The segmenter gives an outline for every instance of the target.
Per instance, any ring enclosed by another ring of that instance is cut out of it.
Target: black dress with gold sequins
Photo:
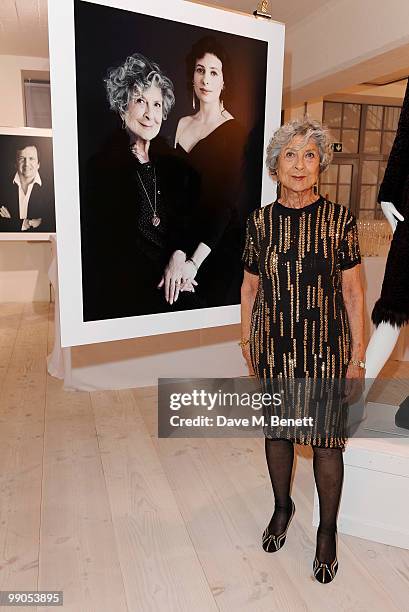
[[[253,366],[260,382],[275,381],[303,380],[303,406],[293,401],[287,411],[297,417],[314,416],[315,426],[292,430],[265,428],[265,435],[291,438],[301,443],[335,447],[343,447],[346,439],[345,420],[342,415],[342,397],[333,390],[329,401],[318,404],[306,400],[305,384],[323,380],[338,381],[345,377],[350,357],[350,333],[347,314],[342,295],[342,271],[361,263],[356,222],[349,209],[320,197],[317,201],[300,209],[289,208],[277,202],[256,210],[248,219],[246,241],[243,257],[246,270],[259,276],[259,287],[252,314],[250,343]]]

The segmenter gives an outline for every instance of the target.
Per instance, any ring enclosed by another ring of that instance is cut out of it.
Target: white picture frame
[[[10,158],[8,163],[2,162],[0,172],[0,206],[8,206],[7,202],[3,200],[3,187],[7,184],[11,184],[15,170],[15,160],[10,157],[17,150],[18,146],[32,142],[41,142],[36,139],[47,139],[51,142],[46,144],[51,153],[52,130],[43,128],[19,127],[0,126],[0,158],[5,157]],[[55,231],[9,231],[0,229],[0,242],[19,241],[25,242],[30,241],[49,241],[51,236],[55,235]],[[39,173],[53,184],[53,168],[52,159],[42,159],[40,154],[40,166]],[[54,197],[52,188],[52,200],[49,205],[54,207]],[[3,150],[7,148],[7,153]]]
[[[74,0],[50,0],[49,5],[49,30],[55,187],[57,231],[61,333],[62,347],[198,329],[239,323],[240,318],[240,304],[217,307],[98,320],[84,321],[82,283],[80,202],[77,117]],[[280,124],[283,63],[284,51],[284,25],[276,22],[226,10],[213,8],[181,0],[137,0],[87,0],[86,4],[131,12],[216,31],[222,33],[238,35],[267,43],[267,63],[263,155],[270,137]],[[274,195],[274,186],[263,163],[261,194],[261,206],[271,202]]]

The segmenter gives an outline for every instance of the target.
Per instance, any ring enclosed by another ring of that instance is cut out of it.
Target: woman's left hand
[[[182,280],[183,282],[192,281],[194,280],[197,274],[198,270],[191,260],[187,260],[184,264],[183,266],[182,275]]]
[[[182,272],[181,277],[180,284],[177,284],[175,293],[174,302],[178,299],[179,293],[185,291],[190,292],[194,292],[194,288],[198,283],[194,280],[197,273],[197,269],[191,261],[186,261],[182,267]]]
[[[195,291],[195,287],[199,284],[194,280],[186,280],[180,287],[180,292],[190,292],[194,293]]]

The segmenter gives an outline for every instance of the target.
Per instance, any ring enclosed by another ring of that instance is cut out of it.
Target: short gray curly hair
[[[318,147],[320,159],[320,173],[325,171],[331,163],[333,155],[331,139],[330,140],[329,130],[318,121],[307,117],[307,118],[293,120],[283,125],[275,131],[268,145],[266,153],[266,166],[272,175],[277,173],[278,158],[283,148],[289,144],[294,137],[299,136],[304,136],[304,140],[301,146],[305,145],[311,137]]]
[[[174,87],[172,81],[163,73],[158,64],[145,58],[142,54],[136,53],[127,57],[124,63],[118,67],[109,69],[107,76],[104,80],[106,88],[110,108],[121,115],[126,112],[130,101],[135,95],[140,95],[153,84],[161,89],[163,100],[162,114],[165,121],[175,102]]]

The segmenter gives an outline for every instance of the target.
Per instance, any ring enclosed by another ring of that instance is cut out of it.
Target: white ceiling
[[[47,8],[47,0],[0,0],[0,54],[36,56],[41,57],[48,57]],[[332,0],[280,0],[272,0],[270,3],[272,18],[285,23],[290,27],[303,19],[314,11],[318,10]],[[210,4],[240,11],[251,13],[257,8],[258,1],[254,0],[210,0]],[[137,0],[135,0],[135,7],[137,7]]]
[[[0,54],[36,56],[39,57],[48,57],[47,0],[0,0]]]
[[[0,0],[0,54],[21,55],[48,58],[47,0]],[[325,9],[325,6],[338,0],[270,0],[270,11],[274,20],[284,22],[289,29],[319,10]],[[251,14],[256,8],[258,4],[257,0],[196,0],[202,3],[206,3]],[[383,80],[379,80],[379,84],[407,76],[409,69],[402,70],[398,73],[392,71],[392,65],[384,68],[386,76]],[[358,75],[357,82],[362,79],[362,75]],[[134,0],[136,9],[138,5],[138,0]],[[61,0],[51,0],[56,3]]]

